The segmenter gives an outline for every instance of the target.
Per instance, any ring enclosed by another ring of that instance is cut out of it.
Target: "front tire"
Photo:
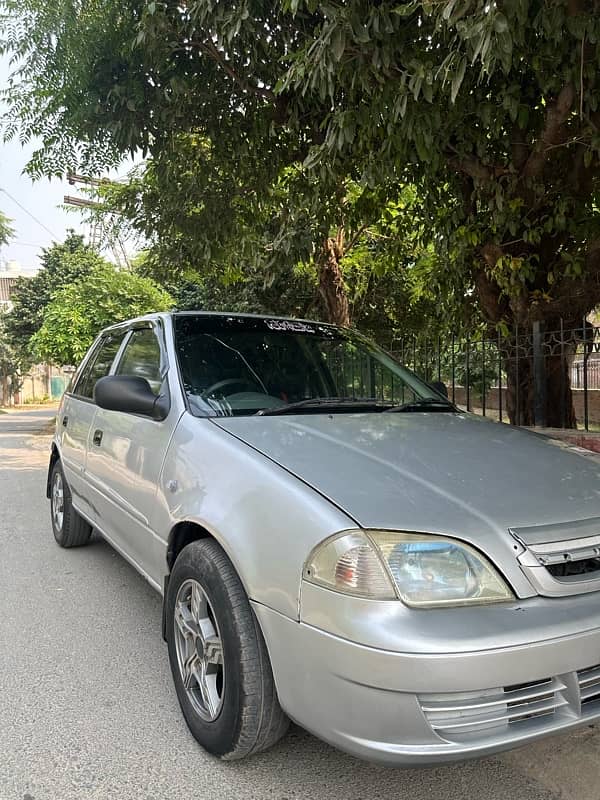
[[[204,749],[223,760],[239,759],[269,748],[285,734],[289,721],[279,705],[267,650],[259,626],[238,576],[222,548],[214,540],[205,539],[188,544],[177,558],[169,581],[166,602],[167,638],[170,663],[179,703],[190,731]]]
[[[93,527],[88,523],[72,508],[71,493],[68,487],[60,461],[56,461],[53,467],[50,481],[51,491],[50,495],[51,505],[51,518],[54,537],[59,546],[66,548],[76,547],[85,545],[89,542]]]

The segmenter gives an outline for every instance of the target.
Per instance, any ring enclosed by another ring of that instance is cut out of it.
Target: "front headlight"
[[[324,541],[313,550],[305,566],[303,576],[305,580],[337,591],[373,599],[400,599],[408,605],[421,608],[492,603],[513,600],[514,596],[505,582],[486,558],[468,545],[455,540],[435,535],[378,531],[351,531],[338,534]]]

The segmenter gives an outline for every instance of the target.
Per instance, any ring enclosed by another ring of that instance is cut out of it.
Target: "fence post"
[[[584,350],[583,359],[583,380],[584,402],[584,427],[587,432],[589,429],[589,409],[588,386],[588,358],[589,354],[587,344],[587,321],[584,316],[583,323],[583,346]]]
[[[521,425],[520,406],[520,385],[519,362],[519,325],[516,321],[515,330],[515,381],[516,385],[515,390],[515,425]]]
[[[452,346],[451,361],[452,387],[452,402],[455,403],[455,390],[456,386],[455,377],[455,336],[453,332],[452,337],[451,348]]]
[[[486,415],[486,393],[487,389],[486,384],[486,343],[484,337],[482,340],[482,382],[483,386],[482,393],[482,413],[485,418]]]
[[[533,383],[534,393],[534,423],[536,427],[546,427],[546,378],[545,361],[543,349],[543,327],[539,320],[533,323],[533,357],[534,379]]]
[[[471,411],[470,396],[470,338],[471,337],[467,336],[466,343],[466,364],[465,362],[466,370],[466,403],[467,411]]]
[[[498,401],[499,421],[502,422],[503,420],[502,393],[502,368],[501,339],[501,334],[498,330],[498,340],[497,344],[498,354]]]
[[[564,374],[566,365],[565,362],[565,341],[564,322],[561,317],[560,324],[560,352],[561,356],[560,371],[560,409],[561,427],[565,429],[566,413],[566,395],[565,374]]]

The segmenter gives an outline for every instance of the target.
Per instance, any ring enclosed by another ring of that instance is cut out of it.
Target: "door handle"
[[[62,425],[63,427],[67,427],[68,423],[68,415],[64,415],[62,419]]]
[[[103,431],[98,429],[94,432],[93,437],[93,444],[97,446],[101,445],[103,435]]]

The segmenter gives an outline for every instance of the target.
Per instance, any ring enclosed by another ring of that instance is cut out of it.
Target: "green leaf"
[[[463,82],[467,65],[467,60],[465,56],[463,56],[460,61],[452,79],[451,88],[451,102],[454,103]]]
[[[451,16],[455,6],[457,0],[449,0],[445,4],[443,9],[442,14],[443,19],[448,20]]]
[[[363,44],[370,43],[371,39],[368,28],[363,25],[356,25],[354,28],[354,36],[357,43]]]
[[[418,75],[413,78],[409,84],[409,88],[412,92],[414,99],[417,100],[423,83],[423,76]]]
[[[497,12],[494,17],[494,23],[493,21],[494,30],[498,33],[503,33],[509,30],[509,25],[506,17],[502,12]]]
[[[343,29],[339,26],[334,29],[331,46],[332,46],[332,52],[336,61],[338,61],[342,58],[345,48],[345,33]]]
[[[414,2],[408,2],[398,6],[392,9],[393,13],[403,17],[408,16],[415,12],[421,3],[413,1]]]

